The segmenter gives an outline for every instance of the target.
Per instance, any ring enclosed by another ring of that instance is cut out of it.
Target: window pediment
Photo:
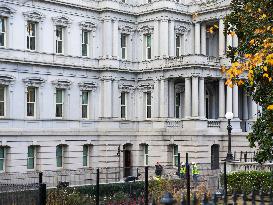
[[[187,25],[179,25],[175,26],[175,33],[180,34],[182,34],[190,31],[190,27]]]
[[[15,12],[15,10],[5,5],[1,5],[0,8],[0,16],[7,17],[8,17],[12,16]]]
[[[71,25],[72,21],[72,20],[65,16],[61,16],[57,17],[52,17],[52,18],[54,25],[66,27],[69,27]]]
[[[43,85],[45,82],[46,81],[42,78],[38,77],[31,77],[23,79],[23,81],[26,85],[27,86],[39,87]]]
[[[88,91],[94,91],[98,86],[96,82],[90,81],[85,81],[87,82],[82,82],[78,83],[78,84],[80,88],[80,90],[85,91],[85,90]]]
[[[135,86],[131,84],[129,84],[121,83],[121,85],[120,83],[118,87],[121,92],[132,92],[135,88]]]
[[[10,85],[13,81],[14,83],[15,77],[14,76],[8,75],[0,75],[0,84],[3,85]]]
[[[80,23],[80,28],[83,30],[94,31],[92,32],[96,31],[96,29],[97,25],[93,22],[89,21],[83,21],[81,22]]]
[[[24,12],[23,14],[24,18],[28,21],[41,22],[45,19],[45,15],[37,11],[27,11],[29,12]]]
[[[133,32],[134,30],[134,28],[130,26],[126,25],[122,25],[118,27],[120,28],[118,29],[122,32],[121,33],[129,34]]]
[[[72,84],[73,83],[69,80],[65,79],[58,79],[53,81],[52,80],[52,84],[57,88],[64,89],[70,89],[70,87]]]
[[[140,32],[147,33],[153,33],[154,29],[154,27],[153,26],[145,25],[141,27],[140,26],[137,30]]]
[[[140,90],[142,90],[144,92],[150,91],[154,89],[154,85],[151,83],[141,83],[143,84],[139,84],[137,88]]]

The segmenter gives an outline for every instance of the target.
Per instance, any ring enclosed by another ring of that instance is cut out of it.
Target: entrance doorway
[[[131,176],[132,163],[131,154],[131,146],[133,145],[129,144],[125,144],[123,147],[123,159],[124,157],[123,163],[124,161],[123,166],[124,164],[123,168],[124,166],[124,177]]]
[[[211,169],[219,169],[219,144],[213,144],[211,147]]]

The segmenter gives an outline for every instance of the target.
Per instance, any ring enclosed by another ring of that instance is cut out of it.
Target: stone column
[[[112,79],[104,79],[104,83],[103,96],[103,104],[104,116],[102,117],[108,118],[112,117]]]
[[[154,81],[154,89],[152,94],[153,98],[153,104],[152,111],[153,115],[152,116],[156,118],[160,117],[159,116],[159,82],[156,78]]]
[[[226,105],[226,112],[232,112],[233,111],[232,107],[233,103],[232,96],[232,88],[228,86],[227,85],[227,90]]]
[[[168,40],[169,42],[168,33],[168,19],[163,19],[162,21],[161,19],[160,26],[160,56],[163,57],[167,57],[168,55]]]
[[[154,25],[154,31],[153,35],[154,41],[152,47],[153,47],[153,51],[155,58],[158,58],[159,54],[159,21],[157,20],[155,20]]]
[[[199,101],[198,97],[199,99],[198,92],[198,78],[197,76],[193,76],[192,79],[192,117],[198,117],[199,112],[198,114],[198,111]]]
[[[200,54],[200,23],[195,23],[195,54]]]
[[[205,96],[204,81],[204,77],[200,77],[199,80],[199,114],[200,118],[205,118]]]
[[[175,80],[171,79],[169,81],[169,117],[174,118],[175,116],[174,110],[175,104],[175,94],[174,85],[174,81]]]
[[[222,57],[224,56],[225,52],[225,42],[224,27],[224,21],[225,20],[221,19],[219,21],[219,56]]]
[[[103,28],[103,56],[105,56],[107,58],[111,58],[112,56],[112,20],[107,18],[108,19],[104,19]]]
[[[257,115],[258,107],[255,101],[252,100],[251,103],[251,107],[252,113],[251,111],[252,115],[251,117],[254,121],[255,120],[257,119]]]
[[[169,28],[169,36],[170,34],[169,39],[169,55],[172,57],[176,56],[175,55],[175,36],[174,25],[174,21],[172,21],[174,20],[170,21]]]
[[[160,82],[160,117],[163,117],[164,118],[168,116],[168,80],[164,79],[161,79]]]
[[[225,116],[225,81],[224,79],[220,79],[219,82],[219,118],[224,118]]]
[[[243,118],[244,120],[248,120],[249,119],[248,106],[248,97],[245,91],[243,93]]]
[[[238,47],[238,36],[236,34],[232,37],[233,39],[232,38],[233,43],[233,47]]]
[[[113,33],[112,31],[113,35],[113,56],[114,58],[118,58],[119,54],[119,44],[120,46],[119,42],[120,44],[119,36],[120,38],[118,27],[118,22],[116,19],[113,24]]]
[[[111,99],[113,99],[113,104],[112,102],[113,108],[113,118],[120,118],[120,98],[118,97],[120,94],[120,92],[118,86],[118,80],[114,80],[112,83],[113,91],[113,96],[115,96]],[[134,105],[128,101],[127,104],[128,107],[129,105],[129,109],[127,109],[127,111],[132,110],[132,107],[130,106]],[[129,101],[129,96],[127,98]],[[128,114],[127,112],[127,116],[129,116]]]
[[[185,104],[184,102],[185,106],[184,106],[185,108],[185,118],[187,118],[191,117],[191,79],[190,77],[186,77],[185,80],[185,98],[184,96]]]
[[[229,33],[227,36],[227,40],[226,45],[227,43],[226,48],[227,51],[231,45],[231,48],[233,46],[232,43],[232,37]]]
[[[204,23],[202,23],[201,28],[201,54],[206,55],[206,24]]]
[[[238,118],[239,117],[238,113],[239,115],[238,110],[238,100],[239,102],[238,95],[238,86],[236,85],[235,84],[232,90],[233,90],[233,110],[234,118]]]

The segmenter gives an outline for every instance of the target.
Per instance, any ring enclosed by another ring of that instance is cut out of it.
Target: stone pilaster
[[[195,44],[195,54],[200,54],[200,49],[201,51],[200,44],[200,23],[195,23],[195,34],[194,38],[195,36],[195,42],[194,40]]]
[[[225,20],[221,19],[219,21],[219,56],[222,57],[224,56],[225,52],[225,42],[224,27],[224,21]]]
[[[174,81],[175,80],[171,79],[169,81],[169,94],[168,92],[169,96],[169,117],[173,118],[174,117],[175,117],[174,109],[175,105],[175,94],[174,85]]]
[[[206,24],[204,23],[202,23],[201,28],[201,54],[206,55]]]
[[[167,57],[168,55],[168,39],[169,41],[168,32],[168,19],[162,19],[160,23],[160,56],[163,57]]]
[[[166,79],[161,79],[160,82],[160,117],[164,117],[162,118],[168,117],[168,80]]]
[[[106,18],[105,20],[104,18],[103,25],[103,50],[104,48],[103,52],[103,56],[107,58],[111,58],[112,56],[112,40],[113,42],[112,35],[113,31],[112,30],[112,20],[110,18]]]
[[[224,79],[220,79],[219,82],[219,118],[224,118],[225,116],[225,81]]]
[[[186,77],[185,80],[185,98],[184,96],[185,104],[184,102],[185,106],[185,117],[187,118],[191,117],[191,79],[190,77]]]
[[[232,90],[233,90],[233,110],[234,118],[238,118],[239,117],[238,102],[239,102],[238,95],[238,86],[236,85],[235,84]]]
[[[204,77],[200,77],[199,80],[199,114],[200,118],[205,118],[205,96],[204,81]]]
[[[199,115],[198,108],[199,104],[199,100],[198,87],[199,89],[198,82],[198,78],[197,76],[193,76],[192,79],[192,117],[198,117]]]
[[[103,110],[104,115],[103,117],[107,118],[111,118],[112,116],[112,79],[108,78],[106,79],[104,79],[104,83],[103,96]]]
[[[159,54],[159,21],[157,20],[155,20],[154,25],[154,32],[153,36],[154,42],[152,46],[153,50],[153,51],[155,58],[158,58]]]
[[[226,105],[226,112],[233,112],[233,107],[232,92],[232,88],[228,86],[227,85],[227,90]]]
[[[118,22],[116,19],[113,23],[113,33],[112,31],[113,37],[113,56],[114,58],[118,58],[119,48],[120,43],[118,42],[120,42],[119,39],[120,34],[119,33],[118,26]]]
[[[169,40],[169,54],[171,57],[175,56],[175,38],[174,25],[174,21],[172,21],[174,20],[170,21],[169,28],[169,35],[170,33]]]

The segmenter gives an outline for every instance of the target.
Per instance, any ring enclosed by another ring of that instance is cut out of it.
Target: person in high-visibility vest
[[[180,172],[180,178],[183,179],[185,178],[186,174],[186,167],[184,161],[181,165]]]
[[[198,180],[199,172],[197,165],[195,162],[192,162],[192,174],[194,183],[197,184]]]

